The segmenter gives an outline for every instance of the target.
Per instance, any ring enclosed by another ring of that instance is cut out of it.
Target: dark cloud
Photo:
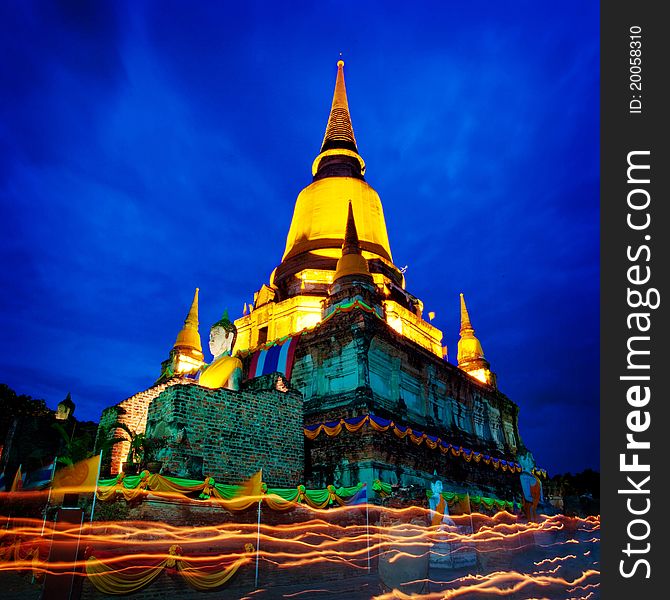
[[[521,433],[540,463],[554,471],[577,470],[598,464],[598,62],[598,8],[573,1],[556,8],[534,2],[453,4],[426,3],[422,11],[406,3],[357,3],[341,1],[290,5],[162,2],[9,2],[0,7],[0,197],[3,209],[0,248],[6,268],[0,273],[0,322],[8,355],[0,365],[0,380],[55,404],[71,390],[81,417],[97,418],[101,409],[151,384],[181,325],[196,286],[201,288],[201,322],[213,323],[225,308],[238,315],[281,258],[296,195],[310,180],[310,165],[320,146],[331,99],[335,59],[344,52],[350,105],[360,149],[368,165],[368,180],[382,197],[395,263],[408,266],[407,287],[435,311],[453,361],[458,337],[458,293],[465,292],[474,324],[504,392],[521,406]]]

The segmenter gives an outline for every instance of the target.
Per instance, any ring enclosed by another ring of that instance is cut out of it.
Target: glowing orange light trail
[[[528,561],[528,572],[496,570],[490,573],[468,575],[447,581],[417,580],[403,585],[424,581],[426,585],[450,588],[423,597],[458,598],[467,593],[498,596],[519,592],[533,593],[533,586],[573,593],[597,589],[599,572],[593,568],[597,562],[587,558],[592,550],[560,555],[560,548],[568,544],[582,547],[598,543],[599,518],[578,519],[561,516],[547,517],[539,523],[526,523],[505,512],[492,516],[476,514],[478,528],[473,533],[470,515],[453,517],[456,526],[443,529],[427,526],[427,511],[423,509],[391,509],[370,505],[375,521],[369,524],[351,523],[352,507],[344,507],[326,511],[309,510],[304,521],[276,525],[262,524],[258,556],[261,562],[283,573],[318,566],[338,565],[351,570],[352,574],[368,572],[369,560],[375,563],[383,558],[389,564],[435,556],[448,558],[466,551],[475,551],[482,560],[498,560],[498,555],[552,552]],[[140,521],[118,522],[95,522],[79,527],[48,524],[41,536],[43,521],[35,519],[16,519],[16,525],[0,532],[0,571],[28,571],[38,578],[47,574],[103,578],[109,573],[121,578],[153,569],[166,561],[182,561],[182,570],[196,585],[215,565],[248,564],[257,553],[241,550],[245,544],[256,546],[257,523],[223,523],[199,527]],[[56,546],[80,544],[82,551],[78,560],[69,562],[47,562],[51,540]],[[555,573],[568,563],[583,574],[571,582]],[[99,571],[82,569],[90,555]],[[381,598],[403,598],[404,591],[396,591]],[[334,522],[340,515],[347,515],[346,525]],[[552,569],[532,570],[543,565],[555,565]]]
[[[542,576],[536,577],[526,574],[513,571],[509,572],[495,572],[485,576],[476,576],[480,581],[475,584],[466,585],[457,589],[446,590],[439,592],[423,594],[421,598],[428,600],[447,600],[464,596],[475,593],[497,596],[507,596],[518,592],[532,585],[536,585],[544,587],[553,586],[559,586],[566,587],[581,583],[591,577],[600,575],[599,571],[588,570],[571,582],[563,578]],[[396,589],[389,593],[375,596],[373,600],[410,600],[416,596],[406,594]]]
[[[546,563],[553,563],[559,561],[563,561],[572,559],[576,559],[575,555],[570,554],[562,557],[557,557],[544,559],[538,562],[534,562],[534,565],[539,566]]]

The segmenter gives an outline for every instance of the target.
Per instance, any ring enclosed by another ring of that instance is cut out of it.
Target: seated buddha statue
[[[229,320],[227,310],[221,319],[211,326],[209,341],[209,348],[214,358],[212,362],[201,369],[199,380],[199,385],[212,389],[224,388],[234,390],[239,390],[242,377],[242,364],[239,359],[231,356],[231,352],[236,339],[237,331],[235,325]]]

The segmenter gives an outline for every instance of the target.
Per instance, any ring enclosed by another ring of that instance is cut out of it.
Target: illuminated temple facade
[[[221,390],[207,393],[227,398],[261,388],[254,381],[271,349],[292,342],[289,360],[280,361],[273,382],[275,389],[263,393],[300,393],[303,410],[293,412],[304,446],[296,450],[303,462],[302,481],[314,487],[381,481],[399,486],[424,485],[436,472],[448,488],[457,491],[475,490],[509,498],[518,479],[504,466],[513,463],[522,445],[518,429],[518,406],[501,393],[474,329],[462,293],[460,298],[461,326],[456,365],[448,362],[441,331],[424,318],[423,303],[406,289],[404,273],[394,263],[380,195],[366,182],[366,165],[358,150],[348,105],[343,62],[339,60],[333,100],[321,148],[312,165],[312,182],[299,193],[281,261],[256,293],[250,311],[236,320],[237,336],[233,352],[242,361],[245,380],[240,391]],[[155,386],[103,412],[103,421],[131,419],[136,431],[157,430],[165,420],[154,415],[163,395],[175,394],[174,387],[198,386],[194,374],[204,362],[198,331],[196,293],[190,312]],[[223,473],[205,459],[197,476]],[[111,467],[118,472],[120,448]],[[189,435],[186,417],[182,429]]]

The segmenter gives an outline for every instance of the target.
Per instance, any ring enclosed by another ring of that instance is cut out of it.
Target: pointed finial
[[[469,315],[464,298],[463,293],[460,293],[460,301],[461,323],[461,332],[468,329],[473,330]]]
[[[350,150],[358,152],[349,110],[343,68],[345,62],[341,59],[336,63],[338,68],[335,87],[331,109],[321,150],[323,152],[329,149],[338,148]]]
[[[349,200],[347,220],[345,231],[345,235],[342,248],[342,255],[337,263],[336,270],[333,281],[337,280],[341,277],[347,275],[364,275],[367,279],[371,277],[367,261],[361,252],[354,216],[352,202]]]
[[[355,223],[351,199],[348,204],[348,213],[343,246],[342,251],[342,255],[351,254],[360,254],[359,240]]]
[[[459,366],[472,364],[475,361],[484,365],[484,353],[480,341],[475,335],[464,299],[464,295],[461,292],[460,297],[461,320],[460,337],[458,344],[458,355],[457,357]],[[488,363],[486,363],[486,369],[488,369]]]
[[[227,308],[224,310],[222,318],[213,324],[211,328],[217,327],[221,327],[227,331],[237,331],[234,323],[230,321],[228,312]]]
[[[196,287],[193,300],[188,314],[185,320],[185,326],[188,326],[197,330],[198,326],[198,304],[199,288]]]
[[[180,347],[191,348],[201,352],[202,351],[201,342],[198,330],[199,321],[198,310],[199,288],[196,287],[193,300],[183,326],[177,337],[174,347]]]

